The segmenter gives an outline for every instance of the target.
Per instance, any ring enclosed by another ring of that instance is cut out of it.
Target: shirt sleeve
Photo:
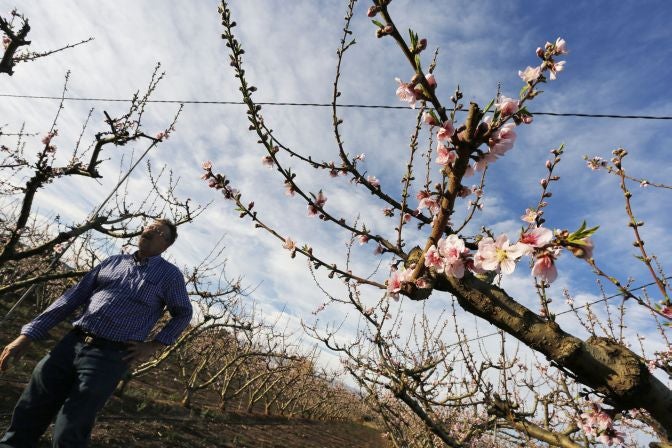
[[[44,339],[47,335],[50,329],[62,321],[81,305],[87,303],[90,299],[96,287],[98,273],[105,262],[103,262],[90,271],[80,280],[78,284],[68,290],[56,300],[51,305],[32,321],[22,327],[20,334],[28,336],[31,340],[37,340]]]
[[[179,269],[175,269],[173,274],[165,289],[165,304],[171,316],[171,318],[156,336],[154,340],[165,345],[170,345],[176,341],[179,336],[189,324],[191,320],[193,312],[193,308],[187,294],[186,286],[182,275]]]

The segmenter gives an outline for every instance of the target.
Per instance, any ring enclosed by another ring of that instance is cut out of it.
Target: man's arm
[[[21,328],[20,334],[28,337],[32,340],[38,340],[46,337],[50,329],[59,323],[71,314],[75,309],[89,300],[95,289],[98,274],[105,261],[90,271],[82,278],[78,284],[68,290],[32,321]]]
[[[188,326],[191,320],[193,312],[193,308],[189,299],[183,277],[179,270],[175,268],[175,272],[165,289],[165,304],[171,316],[171,318],[153,340],[167,346],[175,342],[184,329]]]
[[[182,332],[190,323],[193,312],[193,308],[189,300],[182,274],[176,268],[171,279],[168,283],[165,290],[165,303],[168,310],[172,317],[152,341],[142,342],[130,342],[127,356],[123,359],[132,364],[137,364],[145,361],[152,357],[156,352],[175,342]]]

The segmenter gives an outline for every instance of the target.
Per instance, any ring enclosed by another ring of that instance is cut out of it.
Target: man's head
[[[140,258],[150,257],[158,255],[162,253],[174,242],[177,237],[177,230],[175,225],[170,220],[164,219],[157,219],[151,224],[145,227],[139,239],[138,245]]]

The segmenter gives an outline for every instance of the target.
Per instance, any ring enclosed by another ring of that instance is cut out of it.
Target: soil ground
[[[208,397],[204,396],[195,401],[190,410],[179,405],[180,391],[169,369],[142,377],[130,382],[123,396],[114,395],[100,414],[92,436],[91,447],[156,448],[162,447],[291,448],[386,448],[390,446],[381,431],[364,422],[336,422],[293,419],[236,412],[221,412],[215,407],[208,406]],[[34,343],[26,356],[0,376],[0,432],[4,432],[9,423],[12,409],[28,379],[31,371],[35,364],[67,329],[66,325],[52,331],[53,337],[43,342]],[[30,320],[31,310],[24,310],[8,324],[0,326],[0,348],[17,336],[21,324]],[[50,446],[49,430],[41,441],[40,448]],[[8,303],[0,303],[0,311],[4,317]]]

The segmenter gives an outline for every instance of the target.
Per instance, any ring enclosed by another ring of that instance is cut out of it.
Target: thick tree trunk
[[[551,361],[575,375],[577,381],[607,395],[616,406],[624,409],[643,408],[659,423],[668,440],[672,434],[672,391],[650,373],[642,359],[626,347],[606,338],[592,337],[584,341],[565,332],[554,322],[545,320],[513,299],[501,288],[482,281],[469,274],[462,279],[443,278],[438,281],[434,288],[452,293],[465,310],[484,319],[518,339],[531,348],[543,354]]]

